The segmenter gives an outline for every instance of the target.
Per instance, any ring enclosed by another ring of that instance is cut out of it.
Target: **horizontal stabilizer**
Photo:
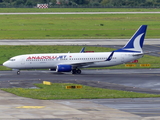
[[[139,54],[131,55],[134,56],[140,56],[145,54],[141,53]]]

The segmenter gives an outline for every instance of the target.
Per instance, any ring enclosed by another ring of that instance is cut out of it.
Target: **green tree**
[[[103,5],[109,4],[110,0],[102,0],[101,3]]]
[[[26,1],[27,0],[17,0],[12,4],[17,5],[24,5]]]
[[[35,6],[37,4],[32,0],[27,0],[25,4],[27,6]]]
[[[57,0],[50,0],[51,5],[55,5],[57,2]]]

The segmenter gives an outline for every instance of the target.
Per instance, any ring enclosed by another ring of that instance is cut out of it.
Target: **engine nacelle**
[[[71,72],[72,68],[72,66],[70,65],[58,65],[56,69],[56,72]]]

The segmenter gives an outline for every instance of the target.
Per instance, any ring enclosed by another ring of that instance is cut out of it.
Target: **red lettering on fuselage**
[[[29,56],[27,59],[27,60],[32,59],[61,59],[66,58],[66,55],[61,55],[63,56]]]
[[[26,58],[29,59],[33,59],[30,57]]]
[[[32,59],[36,59],[36,57],[32,56],[31,60]]]

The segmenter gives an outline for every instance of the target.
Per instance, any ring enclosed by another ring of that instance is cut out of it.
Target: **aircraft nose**
[[[3,67],[4,66],[8,67],[9,65],[9,63],[7,61],[3,63]]]

